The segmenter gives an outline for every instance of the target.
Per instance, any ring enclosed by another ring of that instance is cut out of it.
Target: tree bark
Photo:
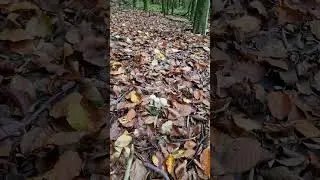
[[[207,26],[207,21],[209,12],[210,2],[209,0],[198,0],[196,4],[195,12],[194,16],[193,27],[193,31],[194,33],[205,34]]]

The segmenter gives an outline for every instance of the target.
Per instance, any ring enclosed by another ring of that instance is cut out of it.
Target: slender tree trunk
[[[166,0],[162,0],[161,2],[162,8],[162,12],[165,17],[166,13]]]
[[[190,3],[190,7],[189,5],[190,9],[190,21],[194,22],[192,21],[194,21],[194,17],[197,3],[198,0],[191,0]]]
[[[174,10],[174,0],[171,0],[171,13],[173,16]]]
[[[137,8],[136,7],[137,0],[133,0],[133,9]]]
[[[149,2],[148,1],[150,0],[143,0],[143,9],[144,11],[148,11]]]
[[[196,4],[195,14],[194,16],[193,27],[193,31],[194,33],[205,34],[207,26],[207,21],[209,12],[210,2],[209,0],[198,0]]]

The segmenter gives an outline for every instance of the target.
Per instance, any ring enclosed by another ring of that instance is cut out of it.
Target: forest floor
[[[111,146],[111,171],[112,179],[123,179],[125,173],[130,175],[130,179],[144,179],[148,176],[152,178],[170,176],[176,179],[197,179],[202,178],[207,179],[210,173],[209,120],[209,37],[194,34],[190,32],[190,25],[185,22],[171,20],[158,13],[148,13],[140,11],[111,11],[111,40],[110,44],[111,50],[111,85],[112,89],[111,102],[112,123],[111,127],[110,138],[113,142]]]
[[[214,120],[211,130],[213,147],[212,169],[218,180],[249,179],[267,179],[271,180],[284,179],[302,179],[306,180],[319,179],[320,175],[320,116],[319,112],[320,108],[320,66],[319,61],[320,55],[319,51],[320,27],[319,1],[295,1],[291,0],[277,1],[235,1],[226,3],[222,0],[215,0],[215,13],[211,21],[211,38],[213,39],[211,51],[211,66],[214,71],[210,74],[213,81],[211,88],[214,92],[211,100],[214,104],[211,109]]]

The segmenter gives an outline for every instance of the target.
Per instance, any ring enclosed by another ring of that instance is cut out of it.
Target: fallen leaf
[[[191,140],[189,140],[185,142],[184,147],[184,148],[189,149],[194,149],[195,148],[197,144],[193,141]]]
[[[200,160],[201,166],[203,169],[205,173],[209,178],[210,176],[210,164],[211,160],[210,151],[210,147],[207,147],[207,148],[203,150],[200,156]]]
[[[260,14],[266,17],[267,17],[268,14],[267,13],[266,9],[263,4],[259,1],[257,0],[255,0],[251,2],[250,3],[249,5],[253,8],[257,9],[259,13]]]
[[[156,155],[153,155],[152,157],[152,161],[155,166],[159,167],[160,163],[159,160]]]
[[[44,14],[43,14],[38,17],[34,17],[30,19],[26,26],[25,33],[33,37],[42,37],[42,38],[47,36],[47,35],[51,34],[52,30],[52,23],[50,18]]]
[[[77,92],[74,92],[70,94],[63,99],[59,101],[55,104],[53,106],[50,110],[50,115],[55,118],[57,118],[62,117],[67,115],[67,109],[69,104],[72,103],[78,103],[80,104],[82,97],[82,95],[81,94]]]
[[[26,2],[19,2],[13,3],[8,7],[8,11],[13,12],[11,11],[24,10],[38,10],[38,7],[34,4],[30,2],[24,1]]]
[[[281,120],[288,116],[289,112],[290,114],[291,106],[291,101],[288,95],[284,93],[280,92],[273,92],[269,93],[267,98],[268,102],[268,106],[271,113],[276,118]]]
[[[80,33],[78,29],[70,29],[67,33],[65,37],[68,42],[72,44],[78,44],[81,40],[81,38]]]
[[[236,139],[225,146],[225,151],[223,157],[220,162],[221,162],[221,164],[225,169],[227,173],[240,173],[249,170],[255,166],[259,163],[270,159],[273,158],[273,154],[272,154],[268,151],[262,148],[259,142],[255,139],[243,137]]]
[[[303,157],[293,157],[295,158],[290,158],[278,160],[276,161],[282,165],[289,166],[296,166],[304,162],[305,160],[305,158]]]
[[[67,120],[71,127],[75,129],[80,131],[83,130],[88,130],[89,128],[89,121],[90,121],[88,112],[87,111],[81,104],[77,103],[70,103],[67,108]]]
[[[173,176],[174,176],[174,172],[175,160],[173,156],[171,155],[169,155],[166,160],[167,172]]]
[[[316,36],[317,39],[320,39],[320,20],[314,20],[310,22],[309,22],[312,33]]]
[[[185,180],[189,179],[189,177],[187,171],[187,160],[184,160],[183,163],[180,164],[176,167],[175,172],[177,179],[181,180]]]
[[[258,31],[260,28],[261,21],[258,19],[252,16],[248,16],[246,15],[244,16],[243,16],[234,20],[232,20],[228,23],[232,26],[239,29],[244,32],[246,33],[250,33],[256,31]]]
[[[140,180],[145,179],[146,176],[148,172],[144,165],[143,164],[140,160],[136,159],[133,163],[131,168],[130,175],[130,179],[136,180],[134,179]]]
[[[119,119],[119,122],[125,127],[132,127],[134,124],[135,123],[135,119],[134,119],[136,115],[136,113],[134,109],[130,109],[127,114],[127,115]]]
[[[258,122],[247,117],[246,116],[245,114],[233,114],[232,117],[235,124],[239,127],[247,131],[249,131],[257,129],[261,129],[262,127],[261,123]]]
[[[53,168],[53,169],[38,177],[32,179],[34,180],[51,179],[68,180],[72,179],[79,175],[82,167],[82,161],[79,156],[77,152],[69,151],[67,151],[60,156],[58,161]]]
[[[61,132],[59,133],[53,134],[46,142],[46,144],[54,144],[60,146],[73,144],[79,142],[81,138],[88,134],[88,132]]]
[[[132,139],[132,138],[126,130],[122,135],[118,137],[114,144],[115,146],[123,148],[124,147],[126,147],[131,143]]]
[[[161,132],[164,134],[170,134],[172,130],[173,126],[173,122],[169,120],[170,121],[166,121],[166,122],[162,124],[161,128]]]
[[[131,101],[132,102],[138,104],[140,104],[142,99],[140,95],[135,91],[131,91],[128,95],[128,97]]]
[[[2,31],[1,29],[0,36],[0,40],[6,40],[10,41],[15,42],[26,40],[30,40],[34,38],[26,32],[25,31],[24,29],[3,29]]]
[[[320,130],[316,127],[310,122],[307,120],[297,120],[292,122],[294,127],[295,127],[295,129],[303,135],[308,138],[315,137],[319,137],[320,135]]]

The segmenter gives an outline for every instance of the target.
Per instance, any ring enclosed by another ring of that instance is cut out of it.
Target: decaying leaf
[[[49,179],[54,179],[69,180],[74,178],[80,174],[82,163],[82,161],[79,156],[77,152],[69,151],[67,151],[60,156],[58,161],[53,168],[53,169],[47,172],[43,175],[32,179],[36,180]]]
[[[297,120],[292,122],[296,130],[303,135],[308,138],[315,137],[319,137],[320,135],[320,130],[316,127],[310,122],[307,120]]]
[[[210,166],[211,160],[210,151],[210,147],[207,147],[207,148],[203,150],[200,156],[200,162],[203,169],[205,173],[209,178],[210,176]]]
[[[251,119],[245,116],[247,115],[244,114],[235,114],[231,117],[233,117],[233,120],[236,125],[241,128],[247,131],[249,131],[257,129],[261,129],[262,127],[262,125],[257,121]]]
[[[127,146],[131,143],[132,139],[132,138],[126,130],[122,135],[118,137],[114,144],[116,145],[114,146],[120,147],[122,148]]]
[[[289,113],[291,109],[291,101],[288,95],[284,93],[280,92],[272,92],[270,93],[269,93],[267,98],[268,102],[268,106],[270,111],[273,116],[281,120],[285,118]]]
[[[169,155],[166,160],[167,172],[172,175],[174,176],[174,173],[175,161],[174,157],[171,155]]]
[[[77,103],[70,103],[67,108],[67,120],[71,127],[77,130],[88,130],[89,128],[89,121],[90,121],[88,112],[87,111],[81,104]]]

